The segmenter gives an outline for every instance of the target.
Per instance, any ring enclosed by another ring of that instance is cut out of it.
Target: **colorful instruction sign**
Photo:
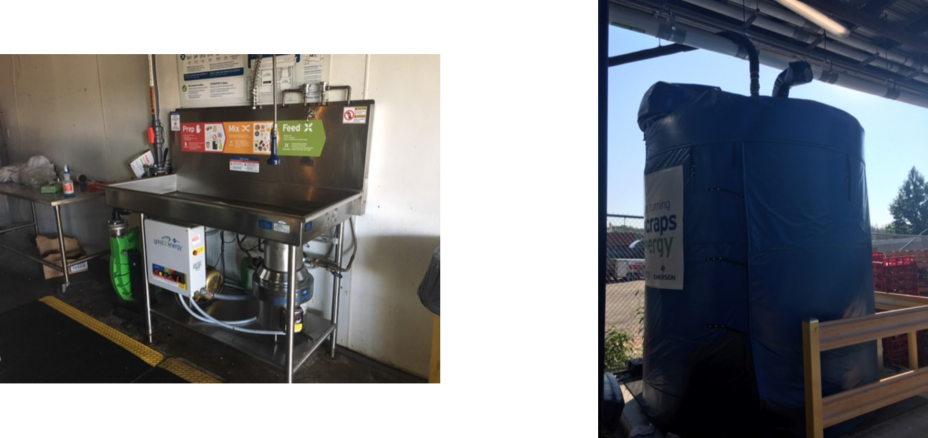
[[[278,149],[278,154],[282,156],[297,156],[320,157],[326,138],[323,126],[320,120],[311,120],[309,121],[288,121],[280,122],[278,129],[280,136],[280,145]]]
[[[273,126],[273,121],[248,122],[180,123],[182,152],[207,153],[217,153],[241,155],[270,155],[271,130]],[[326,140],[323,124],[321,120],[309,121],[278,121],[278,154],[284,156],[297,156],[320,157]]]

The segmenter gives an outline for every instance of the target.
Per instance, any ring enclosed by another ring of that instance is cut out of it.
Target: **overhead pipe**
[[[797,26],[800,29],[795,29],[795,33],[792,38],[805,42],[812,42],[811,34],[816,34],[822,30],[818,26],[793,12],[774,3],[764,2],[757,0],[729,0],[729,9],[733,8],[740,12],[746,9],[750,11],[758,10],[761,14],[775,18]],[[880,46],[866,39],[852,34],[846,38],[829,41],[827,48],[830,52],[833,46],[837,48],[845,45],[862,51],[875,58],[882,56],[887,60],[927,73],[928,67],[903,52],[892,50],[887,51],[885,47]],[[717,6],[726,6],[716,2],[694,1],[684,0],[702,7]],[[761,27],[769,30],[773,30],[761,25]]]
[[[697,50],[696,48],[680,44],[672,44],[665,46],[643,50],[616,56],[610,57],[608,61],[608,66],[612,67],[625,64],[654,58],[688,51]]]
[[[758,53],[755,46],[747,37],[742,34],[730,31],[722,31],[717,34],[735,42],[741,47],[747,51],[749,62],[750,88],[750,94],[753,98],[759,96],[759,68]]]
[[[795,47],[779,40],[762,35],[756,34],[752,36],[755,42],[765,47],[768,52],[772,51],[780,53],[781,57],[786,61],[781,68],[785,68],[786,64],[799,58],[808,60],[813,66],[817,66],[815,71],[826,70],[828,74],[820,79],[832,83],[841,75],[850,76],[866,81],[880,84],[891,90],[884,96],[894,100],[898,95],[897,90],[913,93],[917,96],[928,96],[928,87],[919,82],[897,84],[896,78],[881,75],[876,71],[859,70],[859,65],[837,59],[830,59],[821,54],[810,52],[799,55],[795,54]],[[682,23],[697,29],[712,32],[724,30],[743,32],[740,26],[736,25],[701,14],[696,13],[674,17]],[[634,10],[644,10],[646,14],[656,19],[659,15],[663,3],[655,0],[613,0],[613,3]],[[745,59],[745,54],[741,53],[735,56]],[[839,71],[834,71],[833,67],[837,67]]]
[[[671,36],[666,20],[654,17],[650,14],[615,3],[611,3],[609,16],[610,24],[667,40],[670,36],[674,42],[745,59],[746,55],[739,45],[723,37],[679,22],[675,24],[676,29]],[[810,63],[815,77],[819,80],[869,94],[897,100],[928,109],[928,97],[902,89],[874,82],[847,74],[840,74]],[[768,51],[761,51],[758,55],[759,63],[778,69],[785,69],[792,60],[786,57],[775,55]]]
[[[797,14],[814,23],[831,34],[840,38],[844,38],[850,35],[850,30],[835,21],[819,11],[802,2],[795,0],[775,0],[781,5],[791,10]]]
[[[928,43],[917,35],[912,34],[901,29],[901,28],[879,20],[879,18],[871,16],[856,9],[846,6],[842,3],[831,0],[827,1],[815,0],[803,0],[806,4],[821,11],[832,15],[840,19],[848,21],[857,25],[879,33],[889,38],[912,47],[923,52],[928,52]]]
[[[850,37],[837,40],[827,41],[824,50],[861,62],[869,60],[868,65],[879,56],[872,56],[882,50],[885,56],[886,51],[872,44],[866,49],[851,47],[851,43],[854,39],[859,40],[859,38]],[[921,72],[928,72],[928,66],[917,63],[912,59],[898,53],[888,59],[893,63],[873,63],[874,67],[880,68],[907,77],[912,76],[916,80],[928,84],[928,75]],[[758,16],[753,20],[751,24],[765,30],[777,33],[801,42],[811,44],[820,36],[802,29],[795,27],[764,17]],[[721,3],[713,0],[683,0],[686,2],[735,19],[741,20],[745,11],[739,7]],[[788,10],[777,11],[778,18],[792,18],[791,23],[816,26]],[[775,10],[772,5],[765,5],[760,12],[765,14]],[[868,46],[864,44],[856,44],[860,46]]]

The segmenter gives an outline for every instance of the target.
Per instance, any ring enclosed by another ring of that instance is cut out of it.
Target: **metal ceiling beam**
[[[920,51],[924,52],[928,52],[928,41],[925,40],[904,30],[896,28],[883,21],[878,18],[838,2],[831,0],[803,0],[803,2],[817,9],[822,12],[830,14],[838,18],[849,21],[853,23],[879,33],[887,37],[915,48]]]
[[[610,57],[608,62],[609,67],[640,61],[687,51],[697,50],[697,48],[680,44],[672,44],[655,48],[638,51],[621,55]]]
[[[833,71],[827,63],[817,56],[812,55],[805,58],[812,64],[814,76],[819,80],[854,90],[907,103],[928,109],[928,92],[918,88],[896,85],[894,81],[887,82],[872,74],[866,74],[866,78],[844,73],[844,68],[854,73],[854,69],[844,67],[838,61],[833,64],[840,69]],[[654,10],[645,11],[637,10],[645,0],[635,0],[635,3],[627,3],[623,0],[611,0],[609,15],[610,24],[667,40],[665,29],[666,21],[654,15]],[[678,12],[674,36],[677,42],[727,55],[745,58],[737,44],[713,33],[683,22],[688,20]],[[758,44],[760,62],[765,65],[780,69],[786,68],[789,62],[797,60],[797,58],[776,54],[776,51]],[[752,39],[757,43],[762,43],[764,39],[755,35]],[[616,2],[621,1],[628,7]]]
[[[883,11],[898,0],[871,0],[864,5],[860,10],[861,11],[872,16],[878,17]]]
[[[928,13],[926,15],[916,20],[905,27],[905,31],[906,31],[914,35],[920,35],[925,32],[928,28]]]

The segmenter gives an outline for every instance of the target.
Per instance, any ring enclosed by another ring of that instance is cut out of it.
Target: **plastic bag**
[[[27,167],[20,172],[20,182],[23,184],[34,187],[39,187],[47,184],[52,181],[55,181],[57,175],[53,167],[49,165],[50,166],[32,167]]]
[[[26,165],[20,172],[20,183],[34,187],[43,186],[56,179],[57,175],[54,167],[48,159],[43,156],[35,156],[30,158]]]
[[[432,259],[418,290],[418,295],[423,305],[429,310],[437,315],[440,315],[440,247],[434,251]]]
[[[0,183],[5,183],[12,182],[17,183],[19,182],[20,172],[23,165],[19,164],[20,165],[13,165],[7,166],[0,168]]]
[[[37,155],[30,158],[27,162],[26,167],[33,168],[51,166],[53,167],[52,163],[45,157],[41,155]]]

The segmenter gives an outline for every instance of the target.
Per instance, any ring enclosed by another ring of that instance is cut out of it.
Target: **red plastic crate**
[[[917,266],[916,261],[914,257],[893,257],[889,258],[884,258],[884,265],[888,267],[895,266]]]
[[[908,367],[908,348],[907,335],[904,334],[882,339],[884,364],[887,363],[902,367]],[[928,331],[919,331],[917,334],[917,353],[919,360],[919,367],[923,367],[928,361],[928,349],[926,349],[926,342],[928,342]]]

